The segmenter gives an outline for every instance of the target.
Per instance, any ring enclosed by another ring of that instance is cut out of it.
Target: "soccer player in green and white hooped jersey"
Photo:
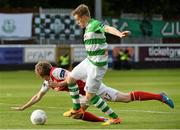
[[[80,4],[72,13],[77,23],[81,28],[85,28],[84,41],[85,47],[87,54],[87,58],[74,68],[71,73],[67,80],[68,86],[69,91],[73,102],[73,109],[69,111],[71,111],[72,115],[80,115],[84,112],[83,111],[80,107],[79,94],[79,90],[77,85],[76,84],[76,80],[86,78],[86,86],[85,84],[86,97],[89,102],[106,114],[111,118],[106,122],[102,125],[118,124],[121,122],[120,118],[118,116],[107,104],[102,98],[96,95],[96,94],[100,87],[100,85],[108,67],[108,46],[106,42],[105,32],[115,35],[121,38],[129,35],[130,32],[128,31],[121,32],[115,28],[103,24],[99,21],[91,18],[89,10],[87,6],[83,4]]]

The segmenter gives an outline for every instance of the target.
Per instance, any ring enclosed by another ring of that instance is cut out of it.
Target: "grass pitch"
[[[71,108],[71,100],[68,93],[61,92],[57,92],[50,90],[41,101],[30,108],[23,111],[15,111],[10,109],[11,106],[17,106],[25,103],[40,89],[42,80],[36,77],[33,71],[6,71],[0,72],[0,129],[180,129],[180,69],[163,69],[161,70],[141,70],[121,71],[109,70],[106,74],[104,79],[104,83],[112,87],[124,92],[134,91],[136,90],[149,91],[155,93],[159,93],[163,91],[167,93],[174,101],[175,105],[175,109],[170,109],[168,106],[157,101],[147,101],[141,102],[137,101],[129,103],[122,103],[118,102],[109,104],[113,109],[123,120],[122,124],[117,125],[105,126],[107,127],[101,126],[101,123],[87,122],[63,117],[61,114]],[[30,121],[30,115],[34,109],[42,109],[47,112],[48,119],[46,125],[32,125]],[[106,116],[100,111],[92,106],[87,110],[100,116]]]

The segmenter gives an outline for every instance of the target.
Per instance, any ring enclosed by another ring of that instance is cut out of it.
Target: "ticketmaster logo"
[[[176,48],[162,47],[151,47],[148,49],[149,55],[150,56],[161,56],[173,58],[178,57],[180,57],[180,48]]]

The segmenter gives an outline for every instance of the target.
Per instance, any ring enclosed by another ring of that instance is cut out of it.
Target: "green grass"
[[[108,103],[118,114],[123,120],[122,124],[105,127],[100,125],[100,123],[95,123],[72,119],[63,117],[62,113],[69,109],[71,106],[71,101],[68,93],[60,93],[52,91],[49,91],[46,95],[41,101],[30,108],[23,111],[15,111],[10,109],[11,106],[15,106],[23,104],[31,98],[35,93],[39,91],[41,84],[42,80],[36,77],[33,71],[16,71],[0,72],[0,129],[180,129],[180,69],[164,69],[160,70],[142,70],[120,71],[109,70],[106,74],[104,79],[104,83],[112,87],[122,91],[127,92],[137,90],[148,91],[152,92],[157,93],[164,91],[174,100],[175,105],[175,109],[170,109],[168,106],[157,101],[138,102],[126,103]],[[41,109],[45,110],[48,116],[47,125],[32,125],[30,121],[30,115],[34,109]],[[100,116],[104,116],[104,114],[92,106],[88,110]]]

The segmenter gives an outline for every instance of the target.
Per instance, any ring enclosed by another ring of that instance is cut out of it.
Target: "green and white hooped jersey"
[[[104,32],[105,34],[104,28],[104,24],[103,24],[99,21],[92,19],[91,18],[85,30],[84,37],[84,42],[87,54],[87,57],[91,63],[97,66],[103,66],[107,65],[108,61],[108,55],[106,53],[108,45],[106,42],[106,38]]]

